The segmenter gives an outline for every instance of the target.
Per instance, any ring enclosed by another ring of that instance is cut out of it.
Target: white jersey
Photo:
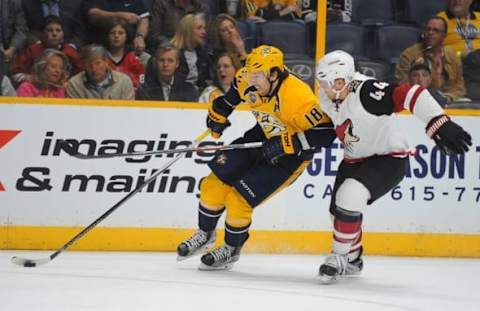
[[[398,117],[395,113],[394,92],[394,87],[385,82],[381,82],[356,72],[348,96],[340,103],[336,103],[328,98],[325,92],[321,88],[319,93],[320,101],[323,110],[331,119],[335,127],[337,137],[341,140],[344,146],[344,160],[351,162],[356,162],[375,155],[390,155],[400,157],[404,157],[412,153],[406,138],[398,123]]]

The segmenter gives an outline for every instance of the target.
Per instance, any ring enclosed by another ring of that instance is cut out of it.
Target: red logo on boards
[[[19,130],[0,130],[0,149],[1,149],[7,144],[16,136],[22,131]],[[3,185],[0,180],[0,192],[3,191],[5,191],[5,189]]]

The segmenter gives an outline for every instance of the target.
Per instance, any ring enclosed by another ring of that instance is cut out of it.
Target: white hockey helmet
[[[328,83],[329,87],[332,87],[336,79],[344,79],[346,86],[354,79],[355,69],[354,60],[352,56],[346,52],[341,50],[335,50],[323,56],[317,65],[316,72],[316,78],[320,84],[324,83]]]

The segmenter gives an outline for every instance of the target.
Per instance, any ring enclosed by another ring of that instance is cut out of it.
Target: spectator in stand
[[[213,30],[214,36],[213,41],[214,55],[223,52],[229,52],[236,55],[242,62],[244,62],[248,53],[247,53],[243,39],[241,38],[239,29],[236,20],[228,14],[220,14],[216,17]]]
[[[3,51],[0,50],[0,96],[16,96],[16,92],[8,76],[6,75],[4,63],[4,56]]]
[[[467,92],[467,96],[472,99],[479,101],[480,99],[480,49],[477,49],[469,54],[463,61],[463,67],[465,84]]]
[[[447,102],[455,101],[465,95],[465,87],[461,62],[454,51],[450,47],[444,46],[444,42],[448,29],[446,20],[438,16],[429,19],[421,36],[422,41],[409,47],[401,53],[395,71],[395,78],[400,83],[408,82],[408,76],[412,64],[420,62],[426,62],[431,70],[432,81],[431,85],[431,89],[437,90],[446,97]]]
[[[327,0],[327,23],[334,22],[341,22],[346,23],[351,22],[352,10],[352,0]],[[308,0],[302,0],[303,3],[302,6],[305,7],[305,3],[312,2]],[[316,9],[317,6],[316,1],[312,1],[316,3],[313,4]]]
[[[190,14],[203,13],[207,15],[209,14],[207,6],[200,1],[194,0],[153,0],[152,10],[151,31],[149,39],[149,46],[154,48],[163,42],[171,40],[175,34],[179,22],[185,15]]]
[[[60,51],[68,58],[71,65],[69,69],[68,77],[79,72],[83,69],[79,54],[73,47],[64,42],[63,24],[60,18],[56,16],[50,16],[46,19],[43,33],[42,40],[32,44],[26,49],[19,54],[14,63],[12,69],[12,79],[16,85],[20,85],[24,81],[28,81],[32,82],[32,68],[34,63],[43,53],[47,49],[54,49]]]
[[[448,23],[448,30],[445,40],[445,46],[448,46],[454,49],[458,56],[464,57],[474,50],[479,49],[480,47],[480,13],[473,11],[471,7],[472,0],[449,0],[447,10],[439,13],[438,16],[445,18]]]
[[[103,46],[95,44],[84,46],[81,53],[81,57],[85,70],[72,77],[67,85],[66,92],[68,97],[73,98],[119,99],[134,100],[134,90],[133,85],[129,77],[123,73],[111,70],[108,65],[108,52]]]
[[[124,18],[128,23],[128,32],[133,38],[133,49],[138,56],[142,57],[146,47],[146,39],[148,35],[150,13],[146,8],[142,0],[83,0],[82,10],[86,19],[90,25],[91,37],[95,43],[100,43],[108,31],[113,19],[116,18]]]
[[[480,69],[480,13],[474,11],[473,0],[449,0],[447,10],[438,14],[448,19],[449,27],[450,30],[444,44],[450,46],[456,50],[458,56],[462,57],[465,84],[467,91],[467,96],[474,99],[480,99]]]
[[[432,80],[432,76],[430,67],[425,63],[415,63],[411,66],[408,77],[409,84],[418,84],[429,90],[431,94],[443,108],[450,102],[441,92],[431,87]]]
[[[224,52],[218,55],[215,64],[216,74],[212,85],[204,89],[198,100],[199,102],[208,103],[212,103],[214,99],[220,96],[225,94],[230,88],[236,73],[242,66],[242,64],[236,55],[228,52]]]
[[[207,33],[206,30],[206,21],[203,13],[199,13],[195,14],[187,14],[181,19],[174,37],[171,42],[180,52],[180,63],[176,78],[191,83],[199,89],[201,90],[206,87],[210,79],[210,65],[209,56],[205,46]]]
[[[81,21],[79,14],[80,7],[82,0],[22,0],[22,6],[25,13],[26,22],[29,29],[28,36],[28,43],[29,45],[43,39],[43,33],[46,21],[50,16],[57,16],[62,22],[65,41],[73,47],[78,50],[85,44],[86,38],[86,30]]]
[[[62,52],[52,49],[46,49],[37,61],[35,61],[32,71],[31,79],[22,83],[17,90],[17,95],[20,97],[46,97],[65,98],[65,91],[64,87],[69,75],[69,60]]]
[[[129,51],[129,47],[127,46],[128,38],[127,28],[128,24],[125,19],[117,18],[113,18],[111,26],[108,35],[107,43],[109,54],[109,66],[112,70],[116,70],[124,73],[128,75],[132,81],[135,91],[137,91],[144,79],[144,67],[143,65],[133,51]]]
[[[228,13],[231,16],[235,18],[241,18],[241,10],[242,6],[240,0],[226,0],[224,1],[220,1],[219,6],[220,12]]]
[[[243,15],[249,20],[254,22],[261,23],[271,20],[277,19],[284,20],[291,20],[299,18],[302,16],[302,12],[300,8],[297,4],[297,0],[242,0],[243,11]]]
[[[155,54],[155,57],[151,59],[147,67],[145,79],[145,83],[141,87],[136,99],[145,100],[178,101],[186,101],[193,102],[197,100],[198,96],[198,90],[191,84],[175,77],[175,73],[179,67],[180,61],[179,59],[180,53],[176,47],[170,43],[167,42],[161,45],[160,45]]]
[[[24,13],[22,9],[20,0],[2,0],[0,3],[0,49],[4,54],[4,62],[7,69],[14,59],[14,57],[24,46],[26,42],[26,37],[28,30],[25,19]]]

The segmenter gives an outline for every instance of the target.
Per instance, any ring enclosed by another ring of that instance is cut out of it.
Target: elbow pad
[[[403,108],[408,110],[417,117],[427,124],[434,118],[444,114],[443,109],[428,91],[419,85],[414,85],[405,90],[407,91],[404,96],[400,96],[403,101]]]
[[[336,135],[332,122],[327,124],[322,124],[303,132],[298,133],[297,136],[301,144],[303,150],[311,150],[315,152],[322,147],[328,147],[332,144],[336,137]]]
[[[235,107],[231,105],[225,100],[225,96],[220,96],[216,98],[215,98],[210,108],[209,109],[209,115],[216,116],[212,119],[219,119],[219,120],[228,118],[228,116],[232,113],[235,108]]]

